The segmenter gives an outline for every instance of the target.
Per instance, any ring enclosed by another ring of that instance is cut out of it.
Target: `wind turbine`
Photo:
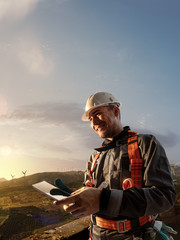
[[[12,181],[13,183],[13,180],[15,176],[16,175],[12,175],[11,173]]]
[[[25,184],[25,177],[27,170],[23,171],[22,172],[24,176],[24,186]]]
[[[12,175],[11,173],[12,181],[14,179],[15,175]]]
[[[23,171],[22,172],[25,178],[25,175],[27,171],[27,170]]]

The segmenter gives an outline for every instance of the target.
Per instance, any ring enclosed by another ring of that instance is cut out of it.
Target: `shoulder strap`
[[[92,174],[95,166],[98,158],[99,158],[100,153],[97,153],[95,156],[93,161],[92,164],[91,168],[89,172],[89,176],[93,187],[94,183],[93,185],[93,179]]]
[[[131,178],[133,181],[135,187],[142,188],[142,178],[143,162],[142,158],[141,158],[139,149],[137,139],[137,132],[129,131],[128,132],[128,152],[130,163]]]

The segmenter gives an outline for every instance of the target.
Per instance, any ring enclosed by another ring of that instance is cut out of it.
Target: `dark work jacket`
[[[103,204],[103,208],[95,215],[108,219],[132,219],[141,216],[152,215],[164,212],[170,209],[174,205],[176,197],[172,177],[170,166],[164,149],[154,136],[142,134],[138,135],[138,144],[141,156],[144,162],[143,175],[143,184],[142,189],[134,187],[126,190],[122,190],[122,183],[124,179],[130,177],[129,166],[128,148],[127,143],[129,126],[124,128],[124,129],[113,141],[105,140],[102,148],[97,149],[95,153],[90,156],[85,173],[85,182],[90,179],[88,174],[94,158],[96,154],[100,151],[100,155],[97,161],[92,174],[93,178],[93,182],[96,188],[104,189],[108,190],[108,194],[104,194],[104,198],[101,201],[101,207]]]

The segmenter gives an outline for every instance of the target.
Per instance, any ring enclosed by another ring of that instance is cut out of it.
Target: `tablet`
[[[53,189],[58,189],[58,188],[51,184],[45,181],[41,181],[41,182],[36,183],[32,185],[33,187],[46,195],[56,200],[61,200],[68,197],[61,195],[54,195],[50,194],[50,191]]]

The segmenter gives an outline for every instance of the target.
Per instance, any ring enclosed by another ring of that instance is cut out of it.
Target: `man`
[[[152,230],[154,221],[152,216],[166,211],[174,205],[176,196],[174,189],[169,163],[163,148],[153,135],[137,135],[127,127],[122,127],[119,108],[120,103],[112,94],[104,92],[98,92],[88,98],[82,120],[85,121],[90,121],[92,129],[101,137],[105,139],[101,148],[96,149],[96,152],[92,154],[87,164],[87,168],[85,174],[85,187],[75,192],[69,197],[64,200],[58,202],[55,204],[65,205],[66,212],[71,212],[74,216],[81,217],[86,216],[91,214],[90,235],[90,239],[97,240],[104,239],[111,240],[124,239],[128,240],[137,239],[155,239],[154,234]],[[132,170],[131,161],[134,157],[136,153],[135,161],[142,161],[142,166],[137,170]],[[129,149],[131,145],[131,151],[135,147],[135,153],[130,154]]]

